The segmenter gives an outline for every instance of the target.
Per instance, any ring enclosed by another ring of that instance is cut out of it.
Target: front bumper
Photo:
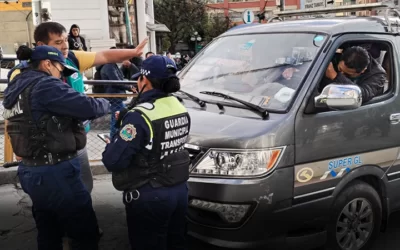
[[[328,207],[331,201],[330,199],[321,199],[310,203],[293,206],[293,168],[287,168],[277,169],[270,175],[261,179],[232,179],[198,178],[189,178],[189,211],[188,215],[189,225],[189,235],[198,239],[217,246],[233,248],[248,248],[266,246],[270,249],[279,249],[290,248],[293,244],[298,250],[300,244],[309,247],[323,245],[326,239],[323,230],[323,226],[326,221],[325,215],[321,213],[324,207]],[[248,205],[247,209],[243,214],[243,208],[233,216],[226,216],[222,215],[235,210],[232,206]],[[204,201],[200,205],[199,201]]]
[[[235,241],[231,241],[223,240],[202,235],[193,231],[189,231],[188,233],[190,236],[207,243],[213,245],[223,248],[238,249],[247,249],[265,247],[269,247],[266,249],[274,249],[279,250],[288,249],[299,250],[303,249],[306,250],[312,249],[316,247],[322,246],[326,241],[326,231],[311,233],[306,235],[298,236],[287,236],[283,235],[256,241],[246,242]]]

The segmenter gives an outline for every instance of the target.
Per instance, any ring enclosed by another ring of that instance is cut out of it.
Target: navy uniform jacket
[[[27,86],[29,84],[38,79],[42,80],[32,89],[31,96],[31,109],[34,120],[38,120],[43,114],[48,113],[58,116],[62,116],[74,118],[82,121],[89,120],[106,115],[109,111],[109,102],[102,98],[94,99],[78,92],[73,89],[67,84],[63,83],[60,79],[53,77],[42,71],[30,70],[20,74],[15,78],[13,80],[4,91],[4,98],[3,105],[5,109],[14,109],[20,95]]]
[[[128,168],[130,165],[131,160],[134,155],[140,151],[149,143],[150,137],[150,129],[145,121],[139,112],[128,112],[123,119],[119,130],[117,134],[113,137],[111,142],[106,147],[103,153],[103,157],[102,161],[107,169],[107,170],[111,172]],[[143,93],[140,97],[139,103],[142,103],[168,96],[163,92],[159,90],[153,89]],[[136,135],[132,136],[134,137],[131,141],[127,141],[123,139],[120,135],[125,126],[131,127],[133,125],[136,130]]]

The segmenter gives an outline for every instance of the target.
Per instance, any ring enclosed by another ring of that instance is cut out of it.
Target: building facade
[[[267,18],[269,14],[274,10],[278,9],[279,1],[263,0],[256,1],[252,0],[210,0],[208,4],[208,10],[213,13],[223,15],[229,18],[231,23],[236,24],[243,24],[242,16],[244,11],[248,9],[252,10],[256,14],[264,11],[265,9]],[[284,0],[284,5],[286,10],[300,9],[300,0]],[[257,16],[253,22],[259,22]]]
[[[82,33],[86,38],[90,42],[98,47],[103,43],[105,48],[110,45],[110,39],[115,41],[115,45],[122,48],[129,44],[129,39],[126,32],[125,4],[123,0],[67,0],[45,0],[51,3],[52,20],[59,22],[68,28],[74,23],[79,25]],[[150,29],[151,25],[154,24],[153,0],[127,0],[129,12],[130,27],[133,45],[137,45],[138,41],[142,41],[145,37],[149,36],[150,41],[146,49],[148,51],[156,47],[155,40],[155,33],[157,29]]]
[[[33,17],[39,15],[45,9],[49,14],[51,21],[55,21],[64,25],[68,32],[72,24],[77,24],[81,30],[81,35],[86,38],[88,48],[93,51],[102,49],[106,49],[112,46],[125,47],[129,44],[130,40],[126,30],[125,0],[21,0],[17,3],[12,1],[8,1],[8,5],[0,0],[0,21],[3,25],[0,26],[0,46],[2,46],[5,53],[15,53],[15,43],[22,44],[30,44],[33,42],[32,35],[34,28],[41,21]],[[133,45],[136,45],[148,36],[150,40],[145,51],[156,51],[156,32],[169,32],[168,28],[161,24],[157,24],[154,19],[154,15],[153,0],[127,0],[129,12],[129,21]]]
[[[15,1],[0,1],[0,47],[2,47],[4,54],[15,54],[15,47],[16,47],[22,44],[27,44],[33,40],[32,34],[32,30],[34,29],[32,21],[32,4],[31,0],[22,0],[17,2]]]

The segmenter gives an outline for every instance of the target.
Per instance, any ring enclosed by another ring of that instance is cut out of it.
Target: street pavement
[[[0,187],[0,250],[36,250],[36,228],[31,213],[31,202],[28,196],[16,185],[4,185]],[[129,246],[125,218],[125,213],[120,192],[116,191],[113,187],[111,183],[110,175],[99,175],[94,177],[95,181],[93,193],[93,201],[100,226],[103,229],[104,233],[100,243],[100,250],[129,250]],[[400,241],[400,214],[398,213],[391,218],[389,228],[386,233],[382,233],[372,250],[390,250],[399,249]],[[223,250],[220,248],[212,247],[198,241],[191,239],[189,250]]]

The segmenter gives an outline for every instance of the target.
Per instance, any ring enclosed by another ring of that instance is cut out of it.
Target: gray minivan
[[[262,246],[266,249],[307,248],[325,245],[333,249],[367,249],[378,234],[385,228],[390,214],[400,208],[400,115],[399,78],[400,38],[397,24],[382,17],[345,17],[340,18],[282,21],[229,31],[217,38],[198,54],[179,74],[183,91],[178,95],[189,110],[192,121],[190,139],[186,146],[192,158],[191,176],[189,180],[189,219],[188,233],[193,237],[217,246],[232,248],[249,248]],[[384,92],[363,105],[360,88],[356,85],[345,85],[337,83],[326,86],[321,93],[315,94],[329,64],[342,50],[354,45],[363,46],[371,51],[388,74]],[[285,73],[288,68],[294,68],[291,75]]]

